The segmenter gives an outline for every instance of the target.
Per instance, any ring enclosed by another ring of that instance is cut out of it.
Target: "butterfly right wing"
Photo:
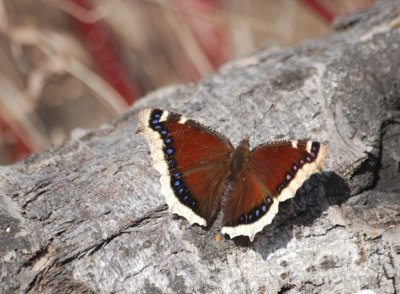
[[[171,211],[186,218],[191,224],[196,223],[204,226],[211,221],[220,205],[229,170],[229,156],[233,149],[229,141],[223,136],[216,132],[178,114],[156,109],[144,109],[139,115],[139,130],[145,137],[150,147],[155,168],[161,173],[161,188]]]
[[[232,192],[224,209],[224,225],[222,232],[230,235],[231,238],[242,235],[247,236],[252,240],[257,232],[261,231],[265,226],[271,223],[278,210],[278,203],[293,197],[300,186],[314,173],[318,172],[321,168],[327,153],[326,147],[318,142],[300,140],[291,142],[283,141],[260,146],[250,152],[250,160],[247,169],[238,175],[233,187]]]

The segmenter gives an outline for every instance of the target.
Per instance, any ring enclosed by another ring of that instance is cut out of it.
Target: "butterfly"
[[[233,238],[237,236],[247,236],[251,239],[267,225],[271,223],[278,210],[278,203],[294,197],[295,193],[311,175],[320,171],[327,153],[327,148],[318,142],[307,140],[281,141],[260,145],[250,150],[249,138],[244,138],[235,149],[225,136],[212,129],[179,114],[158,109],[144,109],[139,113],[138,132],[145,137],[150,149],[155,169],[161,174],[161,192],[165,197],[171,213],[177,214],[185,218],[190,224],[209,225],[223,202],[223,226],[221,232]]]

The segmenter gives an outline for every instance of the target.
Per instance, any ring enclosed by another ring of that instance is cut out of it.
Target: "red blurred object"
[[[223,64],[228,60],[227,51],[229,45],[226,34],[220,25],[202,20],[192,14],[185,14],[184,18],[196,37],[202,50],[208,58],[211,64],[216,68]],[[190,7],[194,7],[197,14],[202,15],[218,15],[220,8],[217,1],[213,0],[194,0],[190,1],[180,0],[174,0],[183,8],[189,11]]]
[[[326,8],[322,5],[316,0],[299,0],[305,4],[311,9],[328,23],[331,23],[333,20],[335,16]]]
[[[140,97],[140,92],[135,82],[135,78],[128,74],[129,71],[125,67],[121,58],[119,50],[120,46],[113,36],[110,29],[105,22],[100,20],[95,22],[86,22],[71,16],[70,19],[76,30],[78,32],[97,66],[99,72],[106,81],[123,97],[125,102],[130,105]],[[89,11],[94,9],[91,0],[70,0],[72,2]]]
[[[24,141],[22,137],[18,136],[17,134],[5,120],[4,121],[0,115],[0,130],[1,142],[3,143],[2,150],[6,150],[7,156],[7,161],[14,162],[22,159],[26,157],[34,151],[28,144],[28,143]]]
[[[174,0],[174,1],[181,11],[182,19],[188,27],[197,41],[200,48],[214,71],[222,64],[229,60],[228,50],[230,45],[226,33],[221,25],[204,20],[199,16],[204,15],[218,15],[220,11],[219,3],[215,0],[193,0],[189,1],[185,0]],[[186,62],[181,66],[186,67],[186,71],[191,74],[192,80],[196,80],[201,78],[201,73],[198,72],[197,76],[194,75],[193,63],[187,58],[182,58],[182,62]]]

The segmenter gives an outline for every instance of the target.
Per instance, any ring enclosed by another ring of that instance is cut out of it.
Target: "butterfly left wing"
[[[145,109],[139,113],[139,130],[146,138],[149,145],[155,168],[161,173],[161,190],[166,198],[170,211],[186,218],[191,224],[197,223],[205,227],[214,216],[220,204],[229,170],[229,155],[233,149],[231,143],[222,135],[192,120],[187,119],[181,115],[157,109]]]
[[[261,231],[265,226],[271,223],[278,210],[278,203],[293,197],[296,192],[309,177],[320,170],[327,153],[326,147],[320,143],[316,142],[302,140],[300,141],[284,142],[284,141],[260,146],[256,148],[250,153],[250,157],[247,169],[237,176],[230,196],[224,209],[224,226],[221,232],[228,234],[231,238],[242,235],[247,236],[252,240],[257,232]]]

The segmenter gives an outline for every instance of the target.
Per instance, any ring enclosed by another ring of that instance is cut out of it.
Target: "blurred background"
[[[364,9],[372,4],[372,0],[140,0],[0,0],[0,165],[11,164],[29,155],[65,141],[76,128],[96,128],[124,111],[138,99],[150,91],[171,84],[195,82],[217,70],[220,65],[232,59],[248,55],[260,49],[275,46],[291,46],[304,40],[329,34],[331,25],[334,18],[353,11]]]

